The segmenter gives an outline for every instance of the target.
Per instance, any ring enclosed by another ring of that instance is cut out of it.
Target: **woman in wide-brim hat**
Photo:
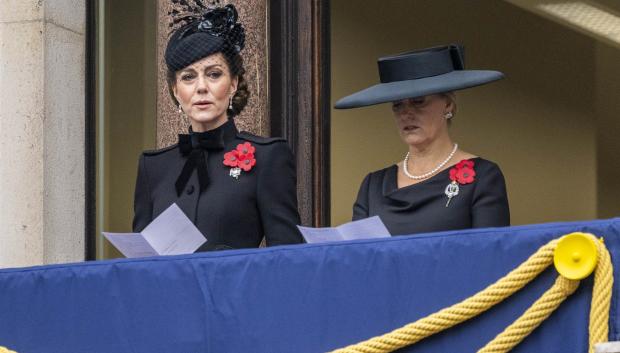
[[[208,240],[198,251],[258,247],[264,237],[268,246],[304,242],[296,226],[300,223],[297,207],[295,159],[285,140],[280,138],[265,138],[236,130],[234,118],[245,107],[249,95],[240,53],[244,46],[245,35],[235,7],[230,4],[223,7],[207,6],[196,0],[194,7],[186,1],[172,1],[177,5],[171,14],[173,21],[172,26],[177,25],[167,44],[165,59],[168,71],[167,81],[172,100],[180,115],[188,120],[189,133],[179,135],[178,143],[162,149],[144,152],[140,158],[135,192],[133,229],[137,233],[175,202]]]
[[[508,202],[504,178],[497,164],[460,149],[450,136],[449,126],[456,113],[455,91],[488,83],[503,78],[503,74],[497,71],[464,69],[463,49],[459,44],[419,50],[381,58],[378,62],[381,83],[340,99],[336,104],[336,109],[347,109],[391,102],[400,138],[409,147],[402,161],[381,170],[368,174],[363,181],[353,208],[353,220],[379,215],[392,235],[397,235],[481,227],[508,226],[510,222]]]

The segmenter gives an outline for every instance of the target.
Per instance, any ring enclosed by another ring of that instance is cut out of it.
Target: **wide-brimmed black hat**
[[[462,46],[454,44],[446,46],[435,47],[379,58],[378,63],[380,79],[381,83],[352,94],[345,97],[336,102],[335,109],[346,109],[366,106],[433,94],[453,91],[480,85],[501,79],[505,76],[500,71],[480,70],[464,70],[464,50]]]

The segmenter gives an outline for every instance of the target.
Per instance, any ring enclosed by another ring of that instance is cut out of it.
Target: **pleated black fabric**
[[[400,235],[472,228],[508,226],[510,222],[509,209],[504,177],[498,166],[494,163],[481,158],[473,158],[476,177],[473,183],[459,186],[459,194],[451,200],[447,208],[446,204],[448,199],[444,192],[446,187],[451,181],[449,177],[449,168],[422,182],[406,187],[398,188],[397,183],[398,166],[394,165],[367,175],[362,183],[353,210],[353,220],[379,215],[392,235]]]

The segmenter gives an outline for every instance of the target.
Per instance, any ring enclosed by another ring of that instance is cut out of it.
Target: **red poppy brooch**
[[[475,179],[476,174],[474,168],[474,162],[470,160],[460,160],[449,172],[449,176],[451,183],[447,185],[445,189],[445,193],[448,198],[446,205],[447,208],[452,198],[458,195],[459,191],[459,185],[463,185],[472,183]]]
[[[238,179],[240,175],[242,170],[248,173],[256,164],[256,160],[254,155],[255,151],[255,147],[248,142],[237,145],[236,149],[235,149],[224,154],[224,159],[223,164],[227,166],[231,167],[229,174],[233,178]]]

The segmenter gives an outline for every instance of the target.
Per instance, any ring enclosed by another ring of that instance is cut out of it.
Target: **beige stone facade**
[[[0,231],[0,268],[80,261],[85,260],[86,214],[85,150],[87,146],[97,144],[97,167],[98,223],[97,230],[130,231],[131,207],[136,157],[139,152],[128,151],[125,142],[132,139],[135,124],[145,137],[156,130],[157,146],[173,143],[177,133],[187,128],[170,103],[165,83],[165,67],[162,56],[167,41],[169,0],[145,1],[137,5],[110,0],[97,4],[97,31],[103,30],[107,41],[95,43],[102,52],[100,78],[105,89],[96,96],[102,109],[98,109],[97,126],[106,130],[97,132],[99,141],[86,141],[85,124],[86,50],[86,2],[82,0],[0,0]],[[246,28],[245,69],[251,95],[248,106],[237,120],[240,129],[267,136],[270,131],[268,115],[267,1],[263,0],[234,1]],[[135,79],[136,59],[129,64],[121,62],[123,51],[133,55],[145,55],[156,48],[157,74],[148,76],[148,65],[144,66],[142,82],[152,88],[157,83],[157,100],[129,98],[141,102],[139,108],[131,109],[119,102],[127,101],[127,80]],[[131,45],[133,39],[114,37],[123,31],[105,27],[118,25],[144,32],[141,51],[123,49],[122,45]],[[101,239],[97,239],[97,258],[111,257],[103,249],[108,245]],[[148,14],[157,11],[157,40],[149,41],[146,37],[155,35],[147,29],[153,27],[155,19]],[[139,140],[137,150],[156,147]],[[141,127],[148,118],[153,120],[153,129]],[[139,12],[121,15],[113,12],[120,9]],[[131,22],[134,17],[151,23]],[[140,120],[138,112],[148,116]]]
[[[85,10],[83,0],[1,0],[0,8],[0,267],[11,267],[84,260],[84,150],[84,81]]]

